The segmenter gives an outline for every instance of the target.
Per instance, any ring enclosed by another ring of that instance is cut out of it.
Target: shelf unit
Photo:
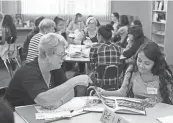
[[[163,53],[165,53],[164,48],[165,50],[165,35],[166,27],[167,15],[167,11],[168,1],[166,0],[155,0],[154,2],[153,0],[152,9],[152,27],[151,31],[152,29],[151,33],[152,31],[151,37],[152,41],[153,41],[157,43],[161,49]]]

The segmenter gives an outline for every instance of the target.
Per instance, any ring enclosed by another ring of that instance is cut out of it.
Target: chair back
[[[110,66],[106,66],[103,77],[105,79],[111,79],[119,77],[118,76],[118,72],[119,74],[118,70],[118,66],[114,65],[108,65]]]
[[[96,75],[95,75],[97,82],[96,86],[100,87],[107,90],[116,90],[120,87],[121,83],[118,81],[120,80],[119,77],[120,73],[119,70],[120,68],[119,67],[121,66],[117,65],[113,65],[101,64],[103,65],[99,65],[96,70]]]
[[[8,37],[7,39],[7,43],[10,44],[16,43],[15,42],[17,38],[18,37]]]

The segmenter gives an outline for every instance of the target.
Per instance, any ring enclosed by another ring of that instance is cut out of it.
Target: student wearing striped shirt
[[[45,34],[50,33],[55,31],[55,24],[53,20],[48,19],[44,19],[40,22],[39,27],[39,33],[38,33],[32,37],[32,38],[29,44],[28,54],[26,60],[27,62],[32,61],[33,61],[34,58],[38,56],[38,45],[41,37]]]

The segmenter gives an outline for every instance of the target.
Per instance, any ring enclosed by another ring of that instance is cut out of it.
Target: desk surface
[[[86,48],[88,47],[84,45],[69,45],[68,49],[66,49],[66,53],[69,54],[65,57],[65,61],[72,62],[89,62],[90,61],[89,56],[90,48]],[[75,54],[76,52],[80,53],[84,53],[87,57],[75,57],[77,58],[71,57],[71,54]]]
[[[173,107],[172,105],[162,104],[164,103],[160,103],[155,106],[156,107],[151,108],[147,108],[146,110],[147,116],[138,115],[134,115],[120,114],[119,115],[131,123],[160,123],[156,118],[162,117],[170,115],[173,115]],[[100,123],[100,121],[101,113],[89,113],[85,114],[78,116],[72,118],[67,120],[62,120],[54,122],[52,123],[82,123],[80,122],[87,123]],[[23,117],[26,117],[27,115],[27,118],[31,120],[27,122],[31,123],[44,123],[44,121],[42,120],[37,120],[36,122],[35,118],[36,108],[35,110],[34,106],[28,106],[24,107],[20,107],[15,110]],[[15,119],[15,123],[25,123],[25,122],[16,112],[14,113]],[[34,118],[32,119],[29,118]]]

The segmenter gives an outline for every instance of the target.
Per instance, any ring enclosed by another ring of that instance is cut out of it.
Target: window
[[[28,14],[45,15],[75,15],[76,13],[80,13],[84,15],[88,15],[103,16],[109,16],[110,10],[109,0],[21,0],[22,2],[22,14]]]

